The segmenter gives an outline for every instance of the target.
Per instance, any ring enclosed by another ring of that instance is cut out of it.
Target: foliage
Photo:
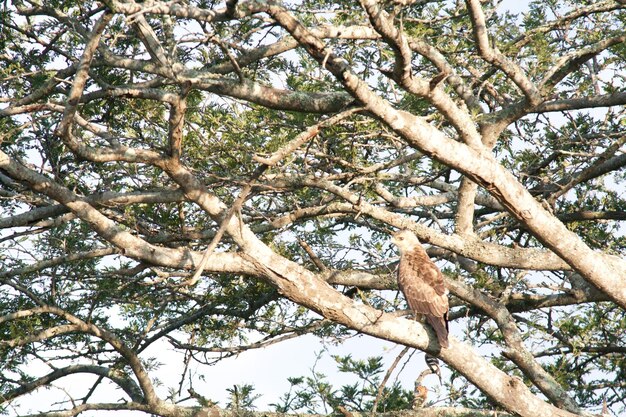
[[[65,412],[69,415],[113,409],[134,410],[161,416],[188,415],[210,403],[201,375],[216,362],[310,333],[335,345],[362,332],[437,355],[448,368],[441,413],[467,406],[487,415],[492,409],[532,416],[531,401],[545,415],[625,412],[626,327],[625,137],[626,6],[623,1],[532,1],[520,12],[496,1],[446,1],[334,2],[323,0],[288,2],[190,0],[185,2],[47,1],[13,0],[0,9],[0,395],[4,414]],[[412,408],[413,388],[384,380],[387,370],[375,351],[371,358],[337,357],[338,370],[352,376],[354,383],[340,384],[321,372],[289,378],[290,390],[272,402],[276,412],[333,413],[341,407],[360,412],[390,412]],[[457,342],[440,352],[422,325],[399,317],[406,308],[393,279],[397,258],[388,243],[390,231],[411,228],[443,270],[451,293],[450,325]],[[92,378],[55,404],[38,403],[39,392],[78,374]],[[230,390],[229,408],[249,410],[259,406],[254,384],[238,384]],[[153,351],[164,346],[181,354],[179,376],[156,381],[163,360]],[[92,399],[104,386],[120,389],[103,404]]]
[[[376,409],[380,412],[389,412],[411,408],[413,393],[402,388],[397,380],[389,387],[382,385],[382,377],[385,372],[385,368],[381,357],[370,357],[365,360],[354,360],[351,355],[334,357],[338,371],[354,375],[356,382],[336,388],[331,379],[325,374],[318,372],[313,366],[310,376],[291,377],[288,379],[290,386],[289,391],[282,395],[278,403],[272,404],[276,412],[283,413],[311,413],[322,412],[326,414],[340,411],[340,406],[359,412],[369,412],[373,410],[374,402],[378,403]]]

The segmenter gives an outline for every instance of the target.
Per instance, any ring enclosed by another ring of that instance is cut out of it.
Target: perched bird
[[[427,370],[429,374],[433,374],[437,375],[439,379],[440,385],[442,384],[442,379],[441,372],[439,364],[439,360],[435,357],[428,354],[425,354],[425,361],[429,369]]]
[[[422,385],[416,384],[413,395],[412,405],[412,409],[416,410],[422,407],[426,401],[428,396],[428,391],[426,387]]]
[[[447,318],[449,307],[447,295],[448,291],[445,287],[442,274],[438,267],[432,262],[416,236],[408,230],[402,230],[392,235],[392,242],[398,247],[400,254],[400,259],[397,278],[399,287],[403,294],[410,308],[414,313],[424,315],[428,323],[434,328],[440,345],[444,348],[448,348],[448,331]]]
[[[423,370],[418,377],[415,382],[416,387],[422,384],[422,382],[426,376],[433,374],[438,376],[440,384],[442,386],[442,379],[441,372],[439,364],[439,360],[435,357],[425,353],[425,361],[428,367],[428,369]]]

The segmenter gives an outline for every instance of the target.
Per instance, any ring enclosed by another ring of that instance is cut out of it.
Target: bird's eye
[[[403,240],[405,238],[401,237],[396,238],[399,240]]]

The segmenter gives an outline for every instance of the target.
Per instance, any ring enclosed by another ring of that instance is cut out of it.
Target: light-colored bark
[[[286,11],[278,6],[270,6],[266,11],[299,41],[311,56],[321,62],[327,62],[327,67],[355,98],[412,146],[430,156],[458,170],[490,192],[514,217],[527,226],[536,237],[589,281],[605,292],[622,307],[626,309],[626,261],[616,257],[593,251],[575,234],[570,231],[553,215],[546,210],[517,180],[514,176],[500,165],[491,154],[485,151],[480,152],[453,140],[418,116],[396,109],[372,91],[367,84],[352,72],[345,61],[335,55],[317,38]],[[520,76],[517,83],[535,103],[537,98],[535,89],[526,85],[528,81]],[[517,69],[510,68],[511,76],[517,79]],[[505,67],[508,62],[498,61]],[[488,55],[494,60],[498,56]]]
[[[205,273],[231,273],[263,278],[290,300],[350,329],[436,354],[509,412],[521,416],[568,416],[581,412],[568,393],[531,357],[510,312],[609,299],[626,308],[626,261],[590,249],[498,162],[491,151],[500,133],[514,120],[530,113],[625,103],[626,97],[621,92],[599,97],[546,101],[551,86],[568,74],[572,66],[626,40],[619,35],[559,59],[537,86],[522,68],[491,44],[480,1],[467,2],[479,55],[512,81],[523,97],[498,113],[483,114],[475,94],[436,48],[419,39],[411,39],[375,1],[361,1],[372,27],[307,28],[278,3],[259,1],[229,2],[225,9],[210,11],[177,3],[153,2],[148,9],[136,2],[105,2],[114,12],[124,14],[150,56],[150,61],[116,55],[98,40],[112,16],[105,13],[91,33],[77,23],[77,30],[87,43],[80,62],[56,73],[60,80],[75,75],[65,104],[36,102],[61,84],[54,77],[33,93],[0,110],[1,117],[43,111],[62,114],[56,132],[74,156],[96,163],[145,164],[163,171],[179,188],[123,195],[110,193],[85,197],[26,166],[8,152],[0,151],[0,174],[44,197],[37,209],[0,220],[0,227],[31,226],[50,227],[53,221],[65,222],[75,218],[85,223],[111,247],[38,261],[28,266],[0,271],[0,280],[18,290],[23,289],[12,277],[75,261],[118,254],[138,262],[138,271],[145,265],[195,272],[192,284]],[[419,238],[462,257],[500,267],[560,271],[573,270],[593,285],[579,285],[550,296],[492,298],[448,279],[452,293],[488,314],[498,325],[508,348],[507,355],[553,404],[534,394],[524,383],[493,366],[470,345],[452,339],[449,348],[440,350],[430,329],[417,322],[378,310],[342,295],[331,284],[380,289],[396,288],[393,280],[363,271],[335,271],[324,266],[309,247],[307,253],[321,272],[313,272],[273,250],[239,212],[251,190],[282,188],[289,191],[304,187],[329,193],[334,199],[292,209],[268,219],[265,230],[279,229],[305,218],[340,215],[366,216],[394,228],[410,228]],[[186,166],[183,153],[186,95],[192,88],[276,109],[314,113],[342,112],[303,130],[275,152],[250,158],[259,165],[247,183],[239,179],[239,198],[229,207],[208,186],[201,174]],[[357,112],[377,118],[393,138],[419,151],[386,164],[354,168],[363,177],[274,174],[261,177],[264,172],[307,145],[326,127]],[[156,14],[216,23],[261,13],[289,33],[271,45],[244,52],[240,56],[202,70],[185,68],[164,48],[146,16]],[[29,297],[41,307],[21,314],[53,313],[70,323],[2,343],[14,347],[79,331],[104,340],[130,364],[138,385],[100,368],[66,368],[30,383],[24,390],[34,389],[64,373],[87,372],[110,378],[124,389],[134,402],[116,405],[102,405],[99,409],[134,409],[167,416],[220,415],[221,411],[185,408],[164,403],[155,392],[138,354],[113,335],[33,296]],[[380,39],[394,51],[395,68],[383,72],[398,86],[433,105],[451,126],[452,137],[420,116],[399,109],[378,94],[329,48],[325,39]],[[120,145],[120,139],[80,115],[80,103],[105,98],[130,98],[156,101],[171,108],[166,151]],[[105,210],[107,206],[149,202],[193,202],[205,212],[209,231],[188,232],[184,237],[211,240],[204,254],[189,249],[165,247],[126,228],[118,213]],[[241,68],[298,47],[304,48],[323,68],[329,70],[346,91],[334,92],[303,92],[281,89],[245,78]],[[412,180],[381,170],[399,166],[424,154],[465,175],[460,186],[437,196],[409,197],[396,195],[381,183],[371,186],[379,198],[370,201],[349,187],[383,179]],[[496,210],[505,210],[545,245],[545,249],[513,247],[483,241],[474,232],[475,203]],[[444,234],[413,221],[393,209],[446,204],[458,199],[455,234]],[[159,79],[128,86],[93,87],[85,92],[91,65],[107,65],[115,69],[141,72]],[[617,151],[624,142],[620,138],[592,165],[561,185],[567,189],[626,163]],[[431,61],[443,76],[428,80],[413,73],[412,62],[416,53]],[[416,414],[485,415],[485,411],[432,409]],[[224,231],[239,250],[214,253]],[[67,415],[98,408],[98,404],[88,404],[57,415]],[[615,2],[604,2],[593,10],[613,10]],[[182,92],[162,87],[162,83],[176,83]],[[459,97],[452,97],[442,85],[450,85]],[[90,134],[110,145],[89,142]],[[89,135],[73,135],[73,129],[84,129]],[[479,185],[492,197],[477,194]],[[21,318],[8,315],[0,321]]]
[[[235,216],[226,224],[226,231],[243,250],[242,256],[256,271],[255,275],[262,276],[274,285],[280,293],[295,302],[317,312],[326,318],[367,334],[435,353],[437,349],[436,338],[430,338],[422,324],[398,318],[354,301],[342,295],[327,283],[299,265],[280,256],[259,240],[253,232]],[[473,351],[470,346],[452,340],[450,348],[442,351],[439,357],[462,373],[488,395],[509,410],[525,415],[530,409],[532,413],[540,412],[547,416],[563,416],[568,414],[538,399],[521,383],[506,375]],[[149,245],[131,234],[121,230],[110,220],[68,190],[21,166],[4,154],[0,152],[0,167],[16,178],[29,181],[33,188],[66,205],[76,216],[89,223],[103,238],[122,249],[127,256],[157,264],[167,250]],[[220,219],[228,209],[220,200],[206,191],[200,182],[187,170],[173,159],[162,163],[163,168],[184,190],[186,195],[215,219]],[[526,409],[522,407],[520,401],[528,405]]]

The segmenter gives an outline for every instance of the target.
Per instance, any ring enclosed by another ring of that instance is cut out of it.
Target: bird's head
[[[402,230],[392,235],[392,242],[397,246],[401,253],[409,251],[415,248],[420,246],[420,241],[411,231],[407,230]]]

